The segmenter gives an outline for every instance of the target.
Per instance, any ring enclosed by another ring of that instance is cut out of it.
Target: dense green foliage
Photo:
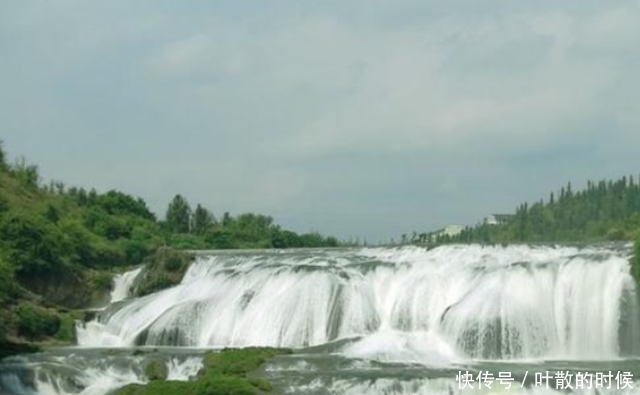
[[[158,359],[154,359],[145,364],[144,371],[145,375],[149,381],[162,380],[166,380],[168,373],[168,369],[166,364],[162,360]]]
[[[37,346],[32,344],[26,343],[21,343],[7,342],[0,335],[0,359],[2,359],[15,355],[23,354],[40,352],[42,350]]]
[[[199,235],[203,235],[209,229],[213,227],[216,223],[215,219],[212,213],[205,208],[198,204],[193,214],[192,219],[191,229],[193,234]]]
[[[8,299],[12,297],[15,291],[15,284],[13,280],[13,268],[4,258],[0,256],[0,305],[6,303]]]
[[[199,372],[197,380],[185,382],[165,381],[161,379],[161,374],[150,368],[148,374],[154,376],[147,385],[132,384],[124,387],[117,391],[115,395],[256,395],[269,392],[273,389],[268,381],[248,375],[257,370],[267,359],[280,355],[290,353],[290,350],[269,348],[246,348],[244,349],[226,349],[219,352],[211,352],[205,355],[203,369]]]
[[[191,208],[186,200],[182,196],[178,194],[174,198],[169,204],[166,214],[166,218],[165,225],[168,230],[174,233],[188,233],[190,229]]]
[[[30,339],[36,339],[55,335],[60,328],[60,319],[55,313],[43,308],[27,302],[22,302],[16,307],[16,312],[18,332],[20,335]]]
[[[80,320],[82,318],[82,314],[74,313],[67,313],[60,316],[60,323],[59,328],[54,337],[57,341],[60,341],[66,343],[72,343],[76,341],[76,333],[75,328],[76,324],[76,320]]]
[[[624,177],[617,181],[588,182],[586,189],[574,193],[570,184],[562,188],[557,198],[551,193],[547,203],[542,200],[530,205],[526,203],[519,206],[514,215],[507,223],[499,225],[481,224],[475,227],[469,227],[457,236],[451,237],[441,236],[437,242],[471,242],[494,243],[523,242],[553,242],[623,240],[632,240],[640,227],[640,185],[631,177]]]

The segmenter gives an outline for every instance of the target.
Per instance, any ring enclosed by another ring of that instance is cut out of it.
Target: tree
[[[282,230],[277,228],[272,232],[271,241],[271,245],[275,248],[297,248],[303,246],[300,237],[297,233],[287,230]]]
[[[322,247],[325,245],[323,236],[316,232],[313,232],[300,235],[300,242],[303,247],[314,247],[312,248]]]
[[[518,207],[513,221],[498,226],[488,225],[480,225],[451,239],[455,242],[518,242],[606,240],[628,240],[633,238],[640,226],[640,186],[630,176],[614,181],[587,182],[587,189],[574,191],[571,182],[561,188],[559,195],[551,193],[547,204],[542,199],[530,206],[525,203]]]
[[[30,213],[15,213],[4,219],[0,227],[0,237],[5,243],[5,247],[8,251],[7,258],[8,262],[21,274],[37,274],[45,275],[50,271],[55,271],[65,266],[67,245],[65,243],[64,236],[59,229],[41,217]]]
[[[222,222],[222,226],[227,227],[225,226],[229,226],[233,221],[233,218],[228,211],[223,214]]]
[[[97,205],[104,209],[108,213],[114,215],[127,215],[138,216],[150,220],[155,220],[154,214],[148,209],[144,200],[126,194],[115,190],[111,190],[104,194],[96,196],[95,200],[93,204]]]
[[[169,204],[166,212],[165,225],[169,231],[179,233],[188,233],[190,227],[191,209],[187,201],[178,193]]]
[[[6,154],[4,150],[4,144],[2,140],[0,140],[0,170],[4,170],[3,171],[8,169],[8,166],[6,160]]]
[[[38,168],[36,165],[29,165],[24,157],[22,157],[17,160],[12,168],[12,171],[16,178],[25,186],[33,189],[37,188],[40,178]]]
[[[325,246],[332,247],[338,247],[339,245],[338,239],[332,236],[330,236],[325,239]]]
[[[227,249],[238,248],[238,247],[234,239],[234,235],[228,230],[223,228],[214,228],[206,232],[205,239],[207,244],[214,248],[221,249]]]
[[[202,235],[215,223],[215,219],[213,215],[210,211],[198,204],[194,212],[192,217],[191,232],[197,235]]]

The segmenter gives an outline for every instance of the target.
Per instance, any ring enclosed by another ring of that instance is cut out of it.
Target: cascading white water
[[[628,249],[512,246],[506,247],[447,246],[428,251],[417,247],[274,253],[223,253],[200,257],[189,269],[179,286],[129,302],[120,309],[78,328],[79,345],[87,346],[174,345],[212,347],[259,345],[298,347],[323,344],[339,339],[356,338],[344,351],[358,355],[402,354],[412,359],[461,359],[472,358],[515,359],[519,358],[608,359],[635,352],[631,347],[637,343],[638,332],[625,327],[638,322],[635,283],[629,274]]]
[[[68,355],[60,354],[52,355],[44,354],[31,356],[27,364],[19,358],[5,363],[0,370],[0,394],[31,395],[103,395],[123,386],[134,383],[143,384],[147,382],[143,367],[151,360],[161,360],[167,367],[167,380],[186,381],[195,377],[203,365],[201,355],[179,355],[175,356],[155,353],[136,356],[132,356],[126,351],[105,353],[93,350],[86,350],[82,352],[72,352]]]
[[[111,303],[121,301],[129,297],[131,293],[133,285],[134,285],[137,278],[142,271],[142,267],[133,270],[118,274],[114,276],[113,283],[113,289],[111,293]]]

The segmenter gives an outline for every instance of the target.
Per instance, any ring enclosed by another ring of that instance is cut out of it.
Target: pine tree
[[[178,194],[173,199],[168,206],[166,214],[165,223],[168,230],[178,233],[188,233],[190,227],[191,209],[185,198]]]
[[[222,222],[222,226],[226,226],[225,227],[229,225],[233,222],[233,217],[228,213],[230,212],[225,212],[223,215]]]
[[[212,213],[205,208],[198,204],[193,214],[192,219],[191,228],[191,232],[198,235],[202,235],[215,223],[215,219]]]

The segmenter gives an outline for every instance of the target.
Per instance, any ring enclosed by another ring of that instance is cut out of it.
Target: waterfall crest
[[[281,346],[297,348],[320,345],[342,339],[353,339],[347,350],[374,354],[399,344],[403,350],[437,352],[444,358],[507,359],[603,359],[636,354],[638,313],[635,283],[629,273],[629,247],[579,247],[519,246],[497,247],[469,246],[445,246],[430,250],[414,247],[266,252],[215,253],[199,257],[190,267],[180,285],[145,297],[128,301],[117,311],[108,310],[96,320],[78,328],[79,345],[86,346],[167,345],[204,347]]]
[[[111,293],[111,303],[113,303],[124,300],[130,296],[133,287],[137,278],[142,271],[142,267],[129,271],[115,275],[113,281],[113,289]]]

